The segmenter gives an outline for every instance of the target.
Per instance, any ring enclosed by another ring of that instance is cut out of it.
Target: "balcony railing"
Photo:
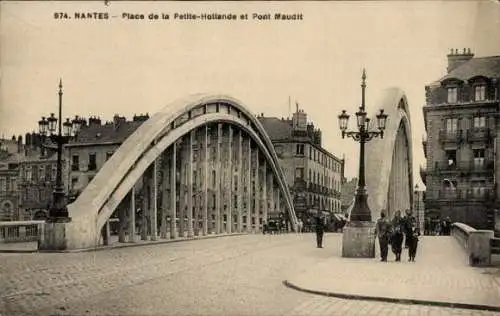
[[[490,142],[492,139],[493,134],[490,128],[474,128],[472,129],[467,130],[467,141],[470,142],[479,141]]]
[[[426,197],[430,200],[436,200],[434,199],[443,200],[471,201],[481,201],[490,200],[495,198],[495,190],[489,186],[485,188],[481,188],[457,189],[441,189],[436,192],[427,192]]]
[[[469,163],[469,171],[474,172],[493,172],[494,170],[494,161],[492,160],[483,160],[482,162],[476,161],[478,160],[474,160]]]
[[[463,161],[450,163],[450,161],[445,160],[439,161],[435,161],[425,169],[426,168],[421,167],[420,171],[421,175],[429,173],[433,174],[438,173],[453,173],[457,172],[470,173],[481,173],[485,172],[486,173],[494,171],[494,161],[490,159],[479,161],[474,159],[470,161]]]
[[[439,133],[439,140],[442,142],[453,142],[453,143],[457,142],[457,143],[461,142],[463,138],[463,134],[462,130],[452,131],[444,130],[440,130]]]

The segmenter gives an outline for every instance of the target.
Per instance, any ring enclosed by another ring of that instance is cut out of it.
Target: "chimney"
[[[18,153],[22,153],[23,149],[23,144],[22,137],[20,134],[17,139],[17,151]]]
[[[38,145],[37,144],[37,134],[34,133],[36,132],[32,132],[31,135],[31,147],[34,149],[36,149]]]
[[[26,146],[30,146],[31,144],[31,135],[30,133],[26,133],[25,136],[25,142]]]
[[[89,127],[101,126],[101,120],[100,118],[95,116],[91,116],[88,120],[88,123]]]
[[[470,48],[466,49],[467,48],[463,48],[463,50],[460,54],[458,49],[451,49],[451,53],[447,55],[448,59],[448,63],[447,72],[450,73],[450,72],[474,57],[474,56],[473,52],[472,54]]]

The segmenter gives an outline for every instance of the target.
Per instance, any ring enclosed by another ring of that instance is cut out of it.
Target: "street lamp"
[[[355,115],[356,115],[358,131],[347,131],[349,116],[344,109],[338,117],[340,129],[342,133],[342,138],[349,137],[360,143],[359,174],[358,186],[355,197],[355,203],[351,212],[350,221],[353,222],[369,222],[372,220],[370,210],[367,201],[364,164],[365,156],[365,143],[376,137],[383,138],[385,128],[388,115],[381,109],[379,114],[376,114],[378,131],[369,131],[370,125],[370,120],[367,116],[365,108],[366,71],[363,68],[362,81],[362,103]]]
[[[47,222],[69,222],[70,220],[65,200],[66,196],[63,185],[62,176],[62,146],[67,143],[71,137],[72,129],[75,125],[68,119],[62,124],[62,80],[60,80],[59,87],[59,114],[57,119],[53,113],[47,118],[43,117],[39,122],[39,131],[43,138],[49,134],[49,138],[53,143],[57,144],[57,161],[56,184],[53,193],[53,198],[52,203],[49,208],[49,214]]]

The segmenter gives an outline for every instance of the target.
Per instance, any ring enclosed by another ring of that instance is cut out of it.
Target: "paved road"
[[[336,299],[297,292],[282,285],[283,280],[304,271],[329,257],[328,247],[321,249],[314,248],[314,235],[284,235],[278,236],[248,235],[111,250],[87,253],[51,254],[0,254],[0,310],[3,315],[218,315],[403,315],[499,315],[494,313],[455,309]]]

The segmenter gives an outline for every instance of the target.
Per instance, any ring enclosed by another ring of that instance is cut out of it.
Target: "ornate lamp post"
[[[53,195],[53,199],[49,209],[49,214],[47,222],[71,222],[66,205],[66,195],[64,189],[62,177],[62,151],[63,145],[67,143],[72,136],[72,132],[76,133],[80,127],[80,120],[77,118],[71,122],[69,118],[66,119],[66,122],[62,123],[62,80],[60,80],[59,87],[59,114],[57,119],[53,112],[49,118],[42,117],[39,123],[39,131],[43,139],[48,135],[50,140],[55,144],[57,144],[57,160],[56,183]],[[57,126],[57,134],[56,131],[56,124]]]
[[[349,137],[360,143],[359,174],[358,186],[355,197],[355,203],[351,212],[350,219],[351,223],[356,222],[368,222],[372,221],[371,213],[367,201],[365,178],[365,143],[376,137],[383,138],[385,128],[388,115],[387,116],[382,108],[377,116],[376,114],[378,131],[369,131],[370,125],[370,121],[365,110],[366,73],[363,69],[362,82],[362,103],[355,115],[356,115],[358,131],[347,131],[349,116],[344,109],[338,117],[340,129],[342,133],[342,138]]]

